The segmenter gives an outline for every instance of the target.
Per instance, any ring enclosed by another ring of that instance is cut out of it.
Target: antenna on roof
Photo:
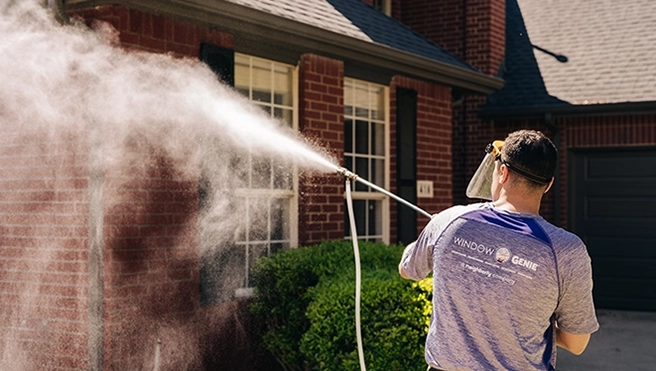
[[[552,56],[558,61],[562,63],[567,63],[569,59],[565,56],[561,54],[557,54],[550,51],[542,48],[536,45],[532,44],[533,48],[551,56]]]

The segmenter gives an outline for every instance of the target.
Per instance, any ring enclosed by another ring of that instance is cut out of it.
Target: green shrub
[[[425,299],[420,297],[421,289],[415,284],[397,277],[378,275],[363,277],[361,292],[361,326],[364,357],[368,370],[422,370],[426,368],[423,352],[426,334]],[[355,282],[345,279],[325,285],[317,286],[315,298],[308,306],[307,315],[311,324],[301,343],[301,350],[309,361],[312,369],[331,371],[356,371],[360,369],[357,349],[354,312],[355,308],[354,296],[355,290]]]
[[[263,322],[267,330],[262,340],[285,370],[359,370],[355,332],[355,265],[351,241],[330,241],[316,246],[285,250],[259,261],[253,273],[256,297],[251,309],[256,318]],[[415,365],[423,365],[423,347],[430,309],[430,291],[398,276],[397,267],[403,248],[376,243],[360,242],[360,254],[363,278],[361,294],[361,315],[364,350],[368,369],[419,370]]]

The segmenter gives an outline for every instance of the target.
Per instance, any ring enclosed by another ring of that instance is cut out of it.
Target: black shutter
[[[401,88],[397,88],[396,92],[397,100],[397,120],[396,124],[397,156],[397,194],[404,199],[416,205],[417,198],[416,189],[416,145],[417,91]],[[407,244],[417,239],[417,212],[401,203],[397,203],[397,234],[399,243]]]
[[[206,43],[201,43],[199,55],[200,60],[207,64],[219,77],[221,81],[230,86],[234,87],[234,50],[223,48],[218,46]]]

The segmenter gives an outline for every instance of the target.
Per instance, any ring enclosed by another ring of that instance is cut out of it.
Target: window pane
[[[355,158],[352,156],[346,156],[344,160],[344,166],[349,170],[353,172],[355,172]]]
[[[350,119],[345,119],[344,126],[344,151],[347,153],[353,153],[353,121]]]
[[[293,112],[291,109],[275,108],[274,109],[274,117],[282,122],[286,125],[290,127],[294,126],[293,125]]]
[[[271,101],[271,91],[253,90],[252,93],[252,100],[267,103]]]
[[[269,200],[252,198],[249,201],[249,218],[247,227],[249,231],[248,236],[248,241],[252,242],[259,241],[266,241],[268,236],[268,230],[269,214],[267,205]]]
[[[272,241],[279,241],[289,239],[288,225],[289,213],[289,201],[285,199],[272,199],[271,208],[271,229],[269,239]]]
[[[275,104],[291,106],[293,104],[292,83],[292,79],[288,78],[293,74],[291,68],[277,65],[274,68],[274,86],[273,88],[275,93],[274,98],[275,96],[274,102]]]
[[[248,64],[246,63],[245,65],[235,64],[235,88],[241,92],[245,92],[245,96],[249,97],[250,77],[250,73]]]
[[[353,114],[354,97],[353,92],[353,88],[351,84],[347,79],[344,83],[344,104],[345,110],[344,114],[347,116],[352,116]]]
[[[265,61],[256,58],[252,58],[252,72],[251,70],[252,79],[251,83],[253,91],[257,90],[266,94],[261,94],[256,97],[254,93],[253,100],[271,103],[271,97],[273,89],[272,80],[271,62]]]
[[[368,200],[368,235],[382,235],[382,201]]]
[[[358,117],[368,118],[369,112],[368,108],[360,107],[356,107],[355,110],[355,116]]]
[[[372,159],[371,164],[371,176],[370,181],[375,184],[380,186],[384,186],[384,177],[385,171],[384,164],[384,160],[380,159]]]
[[[366,236],[366,229],[367,222],[366,217],[367,219],[367,205],[365,200],[353,200],[353,208],[355,220],[356,227],[356,231],[359,236]]]
[[[355,173],[364,178],[368,180],[371,179],[369,173],[369,159],[359,157],[355,159]],[[355,191],[369,191],[368,187],[359,182],[355,182]]]
[[[385,155],[384,150],[385,152],[384,131],[384,124],[372,123],[371,128],[372,132],[371,137],[371,141],[372,155],[383,156]]]
[[[267,256],[268,248],[267,244],[257,244],[255,245],[251,245],[248,247],[249,251],[248,258],[248,280],[245,284],[245,286],[249,286],[252,281],[252,273],[255,266],[257,260],[262,257]]]
[[[371,108],[371,119],[376,120],[385,120],[384,108],[385,109],[383,89],[379,88],[372,91],[370,96],[371,98],[370,106]]]
[[[248,178],[250,170],[249,161],[249,156],[240,156],[234,155],[230,157],[230,164],[229,168],[230,168],[231,175],[235,176],[238,179],[242,179],[247,182],[249,182]],[[244,185],[248,187],[248,184]]]
[[[249,98],[249,89],[247,88],[236,88],[237,92],[242,95],[248,98]]]
[[[272,170],[271,165],[271,159],[253,156],[252,157],[251,187],[252,188],[261,188],[270,189],[271,187]]]
[[[293,169],[291,165],[285,164],[272,160],[273,178],[273,189],[286,189],[291,190],[293,185],[292,181],[293,173]]]
[[[369,140],[369,130],[368,132],[369,124],[365,121],[357,120],[355,128],[355,153],[362,154],[368,154],[369,152],[368,144]]]

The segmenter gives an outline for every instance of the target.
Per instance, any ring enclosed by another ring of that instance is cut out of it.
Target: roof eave
[[[398,50],[387,46],[339,34],[316,27],[236,4],[220,0],[211,1],[205,0],[70,0],[65,3],[67,8],[85,8],[106,5],[121,5],[219,28],[235,35],[235,47],[238,52],[241,44],[253,47],[254,43],[277,45],[291,53],[304,53],[311,52],[336,58],[346,62],[370,66],[377,69],[470,91],[488,94],[503,87],[503,80],[472,70]]]

